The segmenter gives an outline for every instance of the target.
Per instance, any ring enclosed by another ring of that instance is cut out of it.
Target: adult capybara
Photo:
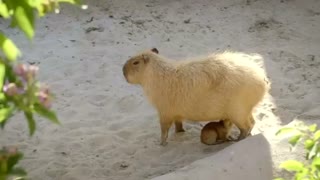
[[[176,61],[170,60],[160,55],[157,49],[153,48],[139,53],[128,60],[123,66],[123,73],[128,83],[141,85],[145,94],[151,103],[157,110],[159,115],[161,128],[161,145],[167,145],[168,131],[174,121],[176,128],[176,132],[184,131],[182,123],[183,120],[203,121],[228,120],[235,124],[240,129],[240,134],[237,140],[241,140],[249,135],[254,125],[254,119],[252,115],[253,109],[263,98],[270,87],[265,71],[254,62],[255,58],[262,58],[257,55],[250,55],[238,52],[226,52],[213,54],[205,57],[197,58],[192,60]]]

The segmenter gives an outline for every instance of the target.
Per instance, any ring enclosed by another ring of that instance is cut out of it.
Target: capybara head
[[[125,77],[128,83],[133,84],[141,84],[142,81],[144,76],[145,69],[147,66],[153,54],[157,54],[160,52],[155,48],[153,48],[151,49],[138,54],[127,60],[122,69],[124,77]]]

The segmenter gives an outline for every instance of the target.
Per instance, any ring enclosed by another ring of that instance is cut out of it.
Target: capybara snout
[[[123,75],[127,81],[127,70],[126,63],[125,63],[122,68],[122,71]]]

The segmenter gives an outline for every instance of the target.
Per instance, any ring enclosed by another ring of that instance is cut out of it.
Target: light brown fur
[[[228,141],[232,141],[233,139],[229,136],[230,130],[232,127],[232,123],[229,121],[225,121],[214,122],[210,122],[208,123],[202,128],[201,133],[200,139],[203,144],[209,145],[213,145],[222,143]]]
[[[156,48],[144,51],[130,58],[123,66],[123,73],[128,83],[141,85],[147,98],[157,110],[160,118],[161,132],[161,145],[167,145],[168,130],[175,121],[177,132],[184,131],[182,125],[182,121],[187,119],[197,121],[213,121],[222,119],[229,120],[237,126],[240,130],[239,141],[249,135],[254,125],[254,119],[252,115],[253,109],[262,99],[268,90],[270,85],[263,69],[261,68],[253,61],[255,57],[246,54],[235,52],[226,52],[192,60],[178,61],[173,61],[159,55]]]

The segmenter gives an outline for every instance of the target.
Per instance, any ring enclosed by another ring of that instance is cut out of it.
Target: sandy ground
[[[288,123],[298,116],[306,112],[313,112],[312,117],[320,119],[319,111],[314,109],[320,106],[320,2],[316,0],[301,1],[297,0],[213,0],[183,1],[127,0],[115,1],[89,0],[89,9],[84,11],[74,7],[65,6],[60,15],[51,15],[38,22],[36,38],[31,44],[21,33],[6,28],[8,24],[0,21],[1,28],[18,43],[24,54],[22,61],[37,63],[40,67],[40,78],[51,85],[58,98],[54,108],[58,111],[63,126],[59,127],[39,118],[37,131],[34,137],[29,138],[25,120],[20,116],[13,118],[4,131],[0,131],[0,145],[16,144],[26,153],[21,165],[28,169],[33,180],[86,180],[90,179],[105,180],[119,180],[126,179],[135,180],[148,179],[174,171],[199,159],[211,156],[231,144],[207,146],[200,143],[200,124],[190,122],[186,124],[187,133],[176,135],[171,130],[168,147],[159,147],[160,131],[158,121],[155,111],[144,98],[141,88],[127,84],[123,78],[121,69],[124,62],[133,54],[146,48],[157,47],[162,55],[179,60],[226,49],[261,54],[265,59],[263,63],[272,82],[272,90],[255,112],[257,124],[252,133],[257,134]],[[253,148],[259,144],[252,144],[249,148]]]

